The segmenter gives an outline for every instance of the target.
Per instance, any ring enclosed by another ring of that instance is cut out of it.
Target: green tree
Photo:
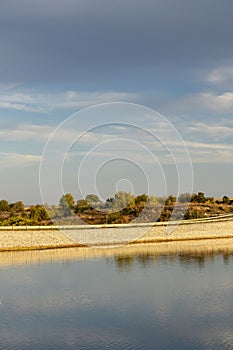
[[[164,205],[166,201],[166,198],[164,197],[157,197],[158,203],[162,205]]]
[[[64,195],[60,198],[59,205],[59,207],[62,214],[62,215],[66,216],[70,216],[72,215],[72,211],[75,207],[75,204],[74,199],[71,193],[68,193]]]
[[[31,225],[35,224],[34,221],[27,217],[24,217],[20,215],[14,215],[6,219],[2,222],[1,223],[2,226],[20,226]]]
[[[149,205],[154,206],[158,204],[158,199],[154,196],[150,196],[148,199],[148,201]]]
[[[68,205],[69,205],[71,209],[73,209],[75,205],[75,202],[73,197],[71,193],[68,193],[64,195]]]
[[[193,194],[191,198],[191,202],[198,203],[205,203],[206,199],[204,193],[202,192],[198,192],[198,194]]]
[[[89,209],[90,209],[90,207],[86,201],[87,200],[81,199],[79,200],[78,200],[76,205],[75,208],[75,212],[77,213],[81,213]]]
[[[205,203],[210,204],[214,204],[215,202],[215,201],[214,197],[206,197],[205,199]]]
[[[127,193],[123,191],[120,191],[115,194],[113,204],[113,208],[117,210],[120,210],[126,207],[131,204],[134,199],[134,197],[131,193]]]
[[[222,202],[222,203],[226,204],[230,204],[230,198],[229,197],[225,195],[224,197],[223,195]]]
[[[49,205],[46,203],[45,202],[44,206],[47,212],[49,217],[52,219],[60,216],[58,215],[60,214],[59,211],[58,207],[54,205]]]
[[[127,193],[123,191],[120,191],[116,193],[114,197],[111,197],[106,200],[105,205],[106,207],[116,211],[122,210],[122,209],[127,207],[128,206],[134,205],[134,197],[131,193]]]
[[[22,201],[18,201],[14,203],[11,203],[10,206],[11,210],[13,213],[17,213],[24,212],[24,203]]]
[[[138,195],[135,199],[135,203],[136,205],[141,204],[145,205],[147,203],[148,199],[148,194],[147,196],[144,192],[144,194]]]
[[[197,208],[192,208],[188,209],[184,216],[184,218],[185,220],[190,219],[194,219],[203,218],[205,217],[205,213],[204,211]]]
[[[9,211],[10,207],[9,209],[9,204],[7,200],[3,199],[1,200],[0,201],[0,212],[5,212]]]
[[[29,214],[30,219],[32,219],[35,223],[49,220],[49,217],[47,212],[45,208],[39,204],[34,206],[34,205],[30,207],[30,216]]]
[[[176,197],[172,195],[169,195],[165,202],[165,205],[174,205],[176,202]]]
[[[186,193],[179,194],[181,195],[178,197],[178,201],[181,203],[186,203],[191,201],[192,194],[191,196],[191,194],[186,192]]]
[[[98,196],[94,194],[88,194],[85,199],[86,202],[89,206],[94,207],[101,203],[101,202]]]

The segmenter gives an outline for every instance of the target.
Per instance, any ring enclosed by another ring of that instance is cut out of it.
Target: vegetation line
[[[103,202],[94,194],[89,194],[84,199],[80,199],[75,202],[74,197],[69,193],[63,195],[60,199],[58,205],[52,205],[46,204],[43,206],[39,204],[26,207],[22,201],[11,203],[4,199],[0,200],[0,227],[3,226],[13,229],[17,226],[28,227],[46,226],[47,228],[53,225],[55,230],[55,226],[80,225],[104,225],[127,224],[132,223],[136,220],[137,223],[164,223],[170,220],[211,220],[218,216],[219,217],[229,215],[233,215],[233,199],[226,196],[219,199],[212,197],[206,197],[202,191],[195,194],[183,193],[177,198],[171,195],[166,198],[162,197],[149,196],[145,194],[135,196],[130,193],[119,191],[112,197]]]
[[[117,224],[109,224],[87,225],[69,225],[57,226],[53,225],[47,226],[0,226],[0,231],[8,231],[12,232],[17,231],[51,231],[74,230],[100,229],[111,228],[123,228],[144,227],[167,226],[178,225],[176,224],[183,225],[197,224],[199,223],[204,224],[206,223],[232,221],[233,219],[233,215],[231,214],[224,215],[199,219],[194,219],[179,221],[169,221],[159,222],[139,223]]]

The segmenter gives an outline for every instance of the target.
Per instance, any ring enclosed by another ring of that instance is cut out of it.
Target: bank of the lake
[[[233,220],[230,218],[225,218],[221,220],[198,221],[164,224],[153,224],[109,225],[70,227],[61,227],[60,229],[51,227],[23,227],[7,228],[1,227],[0,234],[0,251],[15,250],[26,250],[47,249],[69,247],[88,247],[90,246],[99,247],[115,246],[123,244],[133,245],[134,244],[147,244],[151,243],[159,245],[166,243],[176,245],[203,246],[208,247],[210,244],[218,246],[221,242],[227,245],[233,245]]]

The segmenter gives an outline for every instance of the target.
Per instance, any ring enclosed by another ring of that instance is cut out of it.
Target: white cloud
[[[10,129],[11,128],[0,130],[0,137],[1,141],[35,141],[42,141],[44,142],[48,140],[51,135],[53,135],[52,140],[54,142],[60,142],[69,143],[74,140],[80,136],[80,131],[78,130],[62,127],[56,130],[56,132],[54,135],[53,133],[56,127],[47,125],[27,124],[19,124]],[[91,145],[97,141],[99,142],[103,141],[113,136],[105,134],[95,134],[94,132],[88,131],[81,136],[78,142],[84,144],[88,144],[87,143]]]
[[[20,124],[11,129],[2,129],[0,132],[0,137],[1,141],[13,141],[42,140],[46,140],[53,131],[54,128],[46,125],[26,124]]]
[[[139,95],[133,93],[117,92],[85,92],[73,91],[69,91],[63,95],[63,99],[60,99],[55,106],[55,107],[62,108],[90,106],[91,105],[107,102],[124,101],[128,101],[135,100],[138,96]]]
[[[186,144],[190,153],[191,157],[193,163],[227,163],[231,164],[232,163],[233,155],[233,144],[228,144],[209,142],[185,141]]]
[[[224,121],[219,121],[219,123],[217,124],[209,124],[202,122],[192,122],[192,124],[185,127],[184,126],[184,131],[189,133],[190,134],[195,135],[200,137],[200,135],[205,136],[214,140],[225,140],[230,137],[233,137],[233,126],[225,125],[223,125]]]
[[[155,164],[156,161],[160,164],[186,163],[190,161],[183,149],[183,145],[179,143],[168,141],[166,146],[167,146],[171,153],[164,149],[161,145],[157,144],[155,148],[153,148],[153,144],[149,144],[147,149],[141,148],[136,145],[137,144],[125,147],[124,142],[116,146],[118,147],[112,147],[108,144],[107,149],[93,149],[89,155],[88,150],[83,150],[71,152],[66,160],[75,161],[77,157],[82,157],[89,156],[87,157],[94,160],[101,159],[110,159],[125,158],[132,161],[137,161],[138,164]],[[190,141],[185,142],[191,157],[192,163],[232,163],[233,155],[233,145],[229,144],[209,143]],[[150,152],[154,153],[155,159],[151,153]]]
[[[233,113],[233,92],[226,92],[221,94],[217,94],[213,92],[205,92],[203,93],[191,94],[182,96],[175,99],[171,99],[167,101],[165,107],[167,111],[173,114],[188,114],[199,113],[197,114],[204,113],[212,113],[215,115]]]
[[[97,104],[101,103],[121,101],[132,101],[137,98],[137,94],[132,93],[120,92],[95,92],[73,91],[65,91],[67,92],[53,93],[24,93],[0,94],[0,108],[17,110],[22,111],[34,112],[43,113],[49,112],[53,110],[67,108],[79,108]]]
[[[190,153],[193,162],[217,163],[232,163],[233,155],[233,145],[226,142],[225,138],[233,136],[233,126],[227,125],[222,120],[221,125],[209,124],[202,122],[194,122],[190,125],[184,125],[182,129],[186,137],[183,143],[169,136],[165,128],[158,130],[164,137],[164,144],[175,156],[177,162],[182,162],[187,161],[187,155],[184,151],[184,144],[186,145]],[[143,160],[144,163],[153,163],[152,156],[146,157],[144,148],[140,149],[140,144],[145,146],[156,155],[161,163],[167,163],[171,161],[166,154],[165,148],[155,139],[148,138],[140,134],[125,134],[125,129],[117,128],[118,133],[115,134],[115,125],[113,129],[111,126],[109,135],[106,128],[104,133],[97,133],[89,131],[77,141],[77,144],[72,151],[79,151],[72,154],[74,156],[83,156],[94,146],[106,141],[111,141],[106,143],[109,152],[112,157],[114,151],[123,152],[122,154],[130,159],[133,154],[138,156],[138,160]],[[36,141],[45,143],[54,130],[53,126],[46,125],[26,124],[20,124],[11,129],[0,130],[0,137],[1,141],[8,141],[36,142]],[[63,127],[57,130],[53,137],[52,142],[59,147],[58,151],[66,151],[68,145],[80,135],[80,131]],[[0,163],[5,166],[9,163],[16,165],[19,163],[29,163],[39,159],[23,155],[2,153]],[[92,156],[98,158],[103,158],[109,155],[106,149],[100,149],[98,153],[96,149]],[[127,142],[127,147],[124,142],[112,141],[115,138],[122,137],[126,139],[139,142],[139,144]]]
[[[0,104],[0,108],[7,109],[11,109],[20,111],[33,112],[40,113],[44,113],[45,111],[44,109],[35,107],[21,103],[17,103],[11,102],[1,101]]]
[[[233,66],[220,66],[210,71],[207,75],[207,81],[213,84],[227,88],[233,89]]]
[[[190,149],[201,149],[218,150],[233,150],[233,145],[225,144],[207,143],[195,142],[191,141],[187,141],[186,144]]]
[[[12,153],[0,152],[0,164],[1,168],[21,167],[27,166],[32,164],[33,163],[37,163],[39,164],[41,157],[42,156],[29,154]]]

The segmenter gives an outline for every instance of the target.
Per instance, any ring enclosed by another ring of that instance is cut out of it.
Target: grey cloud
[[[123,73],[120,79],[124,80],[127,76],[135,79],[135,69],[138,74],[138,82],[143,74],[149,76],[149,72],[139,71],[149,65],[151,78],[174,67],[183,69],[184,65],[190,68],[210,65],[214,67],[217,62],[229,59],[233,55],[232,34],[233,26],[232,22],[233,2],[225,0],[224,4],[216,0],[201,0],[190,2],[179,0],[136,1],[130,0],[109,1],[105,0],[95,1],[87,0],[77,1],[69,0],[65,2],[60,0],[35,1],[23,0],[14,0],[1,2],[0,25],[1,30],[0,39],[1,55],[0,59],[2,79],[7,79],[29,81],[49,81],[70,80],[82,82],[108,81],[119,78],[119,73]]]

